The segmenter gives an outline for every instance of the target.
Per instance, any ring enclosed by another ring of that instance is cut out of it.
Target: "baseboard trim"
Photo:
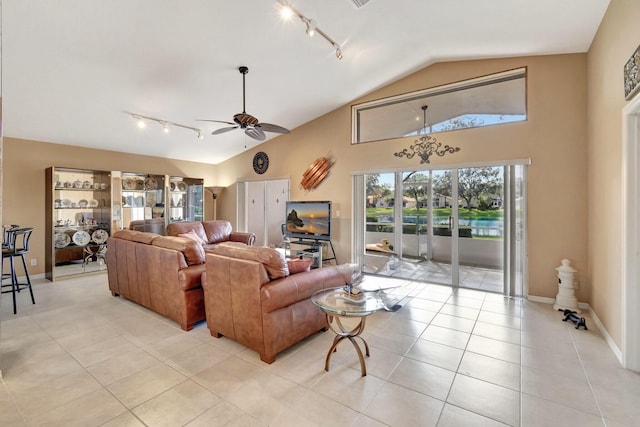
[[[622,367],[622,353],[596,314],[592,309],[588,303],[580,303],[579,301],[578,306],[579,309],[589,313],[598,330],[601,332],[608,345],[621,365]],[[555,304],[555,298],[535,296],[528,296],[527,300],[540,303],[549,304]]]

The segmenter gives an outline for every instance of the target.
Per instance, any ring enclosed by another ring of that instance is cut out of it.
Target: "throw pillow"
[[[294,274],[309,271],[314,260],[308,259],[291,259],[287,261],[290,274]]]
[[[201,245],[204,245],[208,242],[206,242],[199,236],[197,234],[194,230],[191,230],[187,233],[178,234],[179,237],[184,237],[189,238],[195,241]]]

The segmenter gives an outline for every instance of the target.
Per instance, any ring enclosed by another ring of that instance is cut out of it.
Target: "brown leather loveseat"
[[[163,236],[153,233],[128,230],[122,230],[113,234],[107,241],[108,248],[106,257],[109,287],[114,296],[121,296],[150,309],[179,323],[184,331],[192,330],[194,323],[205,319],[205,310],[201,277],[205,269],[205,253],[201,245],[187,237]]]
[[[347,280],[342,267],[332,266],[291,274],[283,256],[274,249],[244,245],[229,242],[219,244],[206,254],[206,272],[203,276],[207,324],[213,337],[223,335],[259,352],[262,362],[273,363],[278,353],[305,338],[328,327],[325,314],[311,302],[310,297],[315,291],[325,288],[344,286]]]
[[[255,240],[255,235],[252,233],[236,232],[232,230],[231,222],[224,220],[210,220],[206,221],[182,222],[170,223],[166,228],[166,234],[169,236],[178,236],[182,234],[187,234],[193,231],[203,242],[203,247],[207,252],[216,245],[222,242],[230,241],[243,243],[247,245],[253,245]]]

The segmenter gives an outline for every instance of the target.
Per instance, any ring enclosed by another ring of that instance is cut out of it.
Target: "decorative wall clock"
[[[263,174],[267,171],[269,164],[269,158],[265,152],[260,151],[254,155],[253,160],[253,167],[254,171],[258,174]]]

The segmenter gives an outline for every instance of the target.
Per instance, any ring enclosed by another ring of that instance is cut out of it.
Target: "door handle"
[[[451,230],[453,229],[453,220],[452,216],[449,216],[449,223],[448,227],[450,231]]]

